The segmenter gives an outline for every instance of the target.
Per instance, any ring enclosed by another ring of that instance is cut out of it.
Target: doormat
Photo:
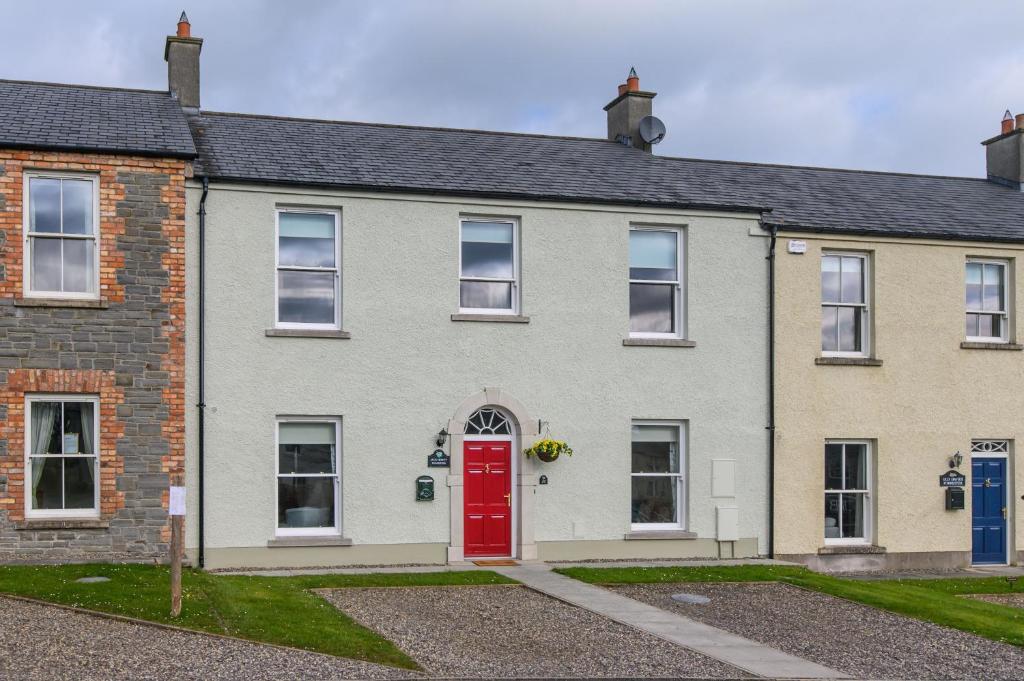
[[[497,560],[478,560],[472,561],[474,565],[479,566],[516,566],[520,564],[517,561],[508,559],[499,559]]]

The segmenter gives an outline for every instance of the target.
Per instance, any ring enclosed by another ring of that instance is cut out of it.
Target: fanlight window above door
[[[490,408],[481,408],[472,414],[467,422],[465,432],[468,435],[511,435],[511,427],[509,421],[497,410]]]

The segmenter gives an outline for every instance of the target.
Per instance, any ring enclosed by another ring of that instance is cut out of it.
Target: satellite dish
[[[663,122],[655,116],[647,116],[639,121],[639,133],[644,142],[648,144],[656,144],[663,140],[666,134],[666,128]]]

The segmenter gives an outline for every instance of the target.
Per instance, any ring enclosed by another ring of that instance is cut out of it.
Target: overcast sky
[[[1024,111],[1024,3],[1008,0],[850,1],[806,0],[425,0],[413,1],[289,0],[241,2],[196,1],[6,2],[0,50],[0,78],[166,89],[163,37],[172,32],[181,9],[188,11],[194,37],[202,37],[202,104],[204,109],[309,117],[604,137],[606,105],[632,65],[639,71],[642,89],[656,90],[655,113],[667,124],[668,134],[656,153],[677,156],[978,176],[984,173],[982,140],[997,133],[1003,110]]]

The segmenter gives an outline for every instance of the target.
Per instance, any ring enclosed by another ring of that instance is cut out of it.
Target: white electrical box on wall
[[[716,537],[718,541],[736,541],[739,539],[738,526],[738,508],[735,506],[722,506],[720,505],[716,507]]]
[[[731,498],[735,497],[735,460],[729,459],[712,459],[712,468],[711,497],[726,497]]]

